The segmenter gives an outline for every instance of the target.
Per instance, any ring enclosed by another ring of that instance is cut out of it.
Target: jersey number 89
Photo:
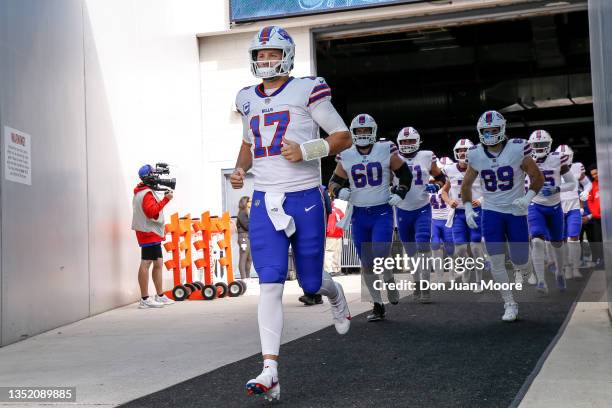
[[[513,189],[513,182],[514,174],[512,166],[502,166],[495,171],[491,169],[486,169],[481,171],[480,175],[483,182],[486,190],[490,192],[494,192],[498,190],[503,191],[507,191]]]

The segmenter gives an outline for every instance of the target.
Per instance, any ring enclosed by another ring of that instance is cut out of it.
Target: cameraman
[[[165,226],[163,209],[173,197],[172,190],[167,190],[162,200],[158,198],[151,185],[145,184],[152,179],[154,168],[148,164],[141,167],[138,173],[141,181],[134,190],[133,205],[133,214],[132,229],[136,231],[136,235],[141,251],[141,260],[138,275],[138,279],[141,292],[140,308],[156,308],[175,303],[163,293],[162,284],[162,265],[163,259],[161,245],[165,238]],[[154,299],[148,296],[149,276],[149,267],[153,264],[152,277],[157,294]]]

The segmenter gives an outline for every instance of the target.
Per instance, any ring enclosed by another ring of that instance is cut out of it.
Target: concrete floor
[[[89,318],[0,349],[0,386],[77,386],[77,406],[115,406],[260,352],[256,320],[258,287],[253,281],[244,296],[232,299],[222,299],[211,302],[184,302],[161,309],[139,309],[133,304]],[[521,407],[603,407],[612,405],[612,330],[604,302],[578,303],[565,332],[549,356],[522,402]],[[331,325],[331,316],[328,305],[304,307],[296,300],[301,292],[296,282],[287,282],[284,298],[285,324],[283,340],[287,342]],[[354,316],[371,308],[370,304],[360,301],[359,276],[351,275],[338,278],[343,285]],[[595,273],[592,277],[586,290],[592,295],[603,288],[603,273]],[[20,406],[0,403],[0,406]]]
[[[607,304],[604,300],[605,276],[601,270],[593,274],[581,298],[599,299],[599,302],[579,302],[563,334],[543,365],[520,405],[521,408],[559,408],[566,407],[579,408],[612,407],[612,326],[608,315]]]
[[[181,302],[161,309],[138,309],[136,303],[101,314],[19,342],[0,349],[0,386],[76,386],[78,406],[115,406],[260,352],[257,318],[258,287],[254,279],[244,296],[236,298],[218,299],[212,302],[198,301]],[[333,324],[328,303],[319,306],[305,307],[296,299],[302,293],[295,280],[287,283],[284,295],[285,322],[283,341],[288,342]],[[371,308],[370,304],[360,302],[360,286],[357,274],[337,278],[343,285],[353,314],[361,313]],[[3,404],[12,407],[16,404]]]

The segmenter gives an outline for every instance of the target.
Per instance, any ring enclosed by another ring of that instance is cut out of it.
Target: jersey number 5
[[[275,124],[277,125],[271,143],[267,146],[263,146],[262,136],[260,130],[260,116],[258,115],[251,118],[250,123],[250,127],[254,137],[254,159],[270,156],[273,156],[281,154],[282,140],[287,130],[290,120],[290,115],[289,111],[281,111],[279,112],[272,112],[264,115],[264,126],[271,126]]]

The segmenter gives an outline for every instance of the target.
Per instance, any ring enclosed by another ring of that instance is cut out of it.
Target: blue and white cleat
[[[269,401],[278,400],[280,399],[280,386],[277,375],[272,374],[269,370],[264,369],[261,374],[254,379],[248,381],[246,385],[247,395],[263,395],[265,400]]]
[[[557,288],[562,292],[566,290],[566,282],[565,278],[562,273],[558,273],[560,274],[556,275],[556,280]]]
[[[548,294],[548,288],[545,282],[541,281],[543,282],[538,282],[536,286],[536,290],[538,291],[541,296],[547,296]]]
[[[338,296],[334,302],[330,302],[333,319],[335,328],[338,334],[343,335],[349,331],[350,327],[351,320],[351,316],[346,298],[343,289],[342,285],[335,281],[336,288],[337,286]]]

